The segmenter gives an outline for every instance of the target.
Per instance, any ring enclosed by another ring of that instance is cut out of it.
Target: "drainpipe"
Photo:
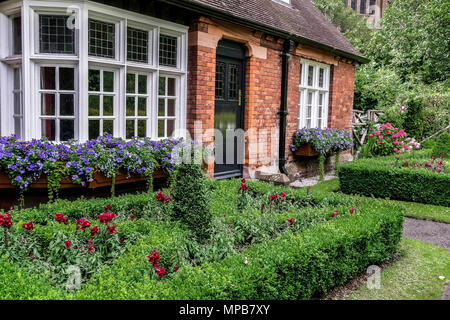
[[[280,109],[278,113],[280,117],[280,126],[279,149],[279,168],[280,172],[287,175],[287,171],[285,167],[286,161],[286,131],[287,121],[286,119],[288,114],[287,107],[288,90],[289,76],[289,68],[290,50],[293,43],[291,40],[284,40],[283,50],[281,54],[282,60],[282,69],[281,92],[281,102]]]

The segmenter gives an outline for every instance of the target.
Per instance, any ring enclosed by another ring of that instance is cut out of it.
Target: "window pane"
[[[114,114],[114,97],[112,96],[104,96],[103,99],[103,115],[106,116],[113,116]]]
[[[44,116],[54,116],[55,114],[55,95],[53,94],[42,94],[41,109],[41,114]]]
[[[97,139],[100,134],[99,129],[100,131],[100,120],[89,120],[89,139],[92,140]]]
[[[17,68],[15,68],[14,71],[14,90],[20,90],[21,88],[21,69]]]
[[[159,80],[159,95],[164,96],[166,92],[166,78],[164,77],[160,77]]]
[[[129,27],[127,31],[127,58],[129,61],[133,61],[147,63],[148,61],[148,31],[144,31]]]
[[[135,98],[133,97],[127,97],[126,102],[126,116],[135,116]]]
[[[126,120],[126,139],[130,139],[135,136],[135,121],[133,120]]]
[[[59,89],[62,90],[74,90],[74,69],[72,68],[60,68],[59,71]]]
[[[216,62],[216,68],[215,89],[215,99],[222,100],[224,99],[224,93],[225,73],[225,63],[220,62]]]
[[[42,122],[42,137],[46,137],[48,140],[53,141],[55,140],[55,120],[47,119],[43,119]]]
[[[175,99],[168,99],[168,109],[167,116],[172,117],[176,116],[175,115]]]
[[[74,120],[67,119],[64,119],[60,120],[60,141],[67,141],[73,139],[74,139]]]
[[[18,55],[22,54],[22,33],[21,16],[13,18],[12,22],[13,28],[13,54]]]
[[[63,116],[74,116],[74,95],[72,94],[61,94],[60,97],[60,115]]]
[[[113,131],[114,126],[113,124],[113,120],[103,120],[103,135],[109,134],[113,135]]]
[[[170,36],[164,35],[160,35],[159,54],[159,62],[161,66],[177,67],[177,51],[178,41],[177,37]]]
[[[90,19],[89,22],[89,55],[96,56],[111,58],[115,58],[115,24],[111,23],[108,23]]]
[[[324,69],[320,68],[319,71],[319,87],[322,88],[324,87]]]
[[[308,71],[308,86],[313,86],[313,80],[314,68],[313,66],[309,66]]]
[[[127,89],[127,93],[135,93],[136,91],[135,82],[135,78],[136,78],[135,74],[132,74],[128,73],[127,76],[127,83],[126,85]]]
[[[89,70],[89,91],[96,91],[96,92],[100,91],[100,70]]]
[[[14,115],[22,115],[22,109],[21,98],[21,94],[20,92],[16,92],[15,94],[14,92]]]
[[[165,137],[165,120],[158,120],[158,137]]]
[[[113,92],[114,90],[114,73],[112,72],[104,71],[103,74],[103,91],[106,92]]]
[[[145,120],[138,120],[138,137],[146,137],[146,125],[147,121]]]
[[[145,98],[138,98],[138,116],[146,116],[147,112],[147,99]]]
[[[67,28],[67,21],[70,16],[43,15],[39,15],[40,39],[40,53],[54,53],[71,54],[75,53],[75,29],[71,29]]]
[[[138,78],[138,93],[141,94],[147,94],[147,76],[145,75],[139,75]]]
[[[168,96],[175,96],[176,94],[176,79],[174,78],[169,78],[167,79],[168,83]]]
[[[56,88],[55,78],[56,70],[54,67],[41,67],[41,89],[50,90],[55,90]]]
[[[172,137],[175,129],[175,120],[167,120],[167,135],[168,137]]]
[[[158,116],[163,117],[164,117],[166,113],[165,112],[165,99],[159,99],[158,108]]]
[[[238,97],[238,66],[236,65],[231,64],[229,65],[228,76],[228,81],[229,85],[228,90],[228,98],[231,100],[236,100]]]
[[[95,95],[89,95],[89,116],[99,116],[100,114],[100,97]]]
[[[360,3],[360,12],[361,14],[365,14],[366,12],[366,0],[361,0]]]

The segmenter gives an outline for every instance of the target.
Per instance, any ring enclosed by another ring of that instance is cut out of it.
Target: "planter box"
[[[131,174],[128,178],[128,173],[124,170],[120,170],[118,175],[116,177],[116,185],[136,182],[145,181],[147,177],[135,174]],[[112,180],[111,178],[108,178],[99,172],[94,172],[93,177],[93,181],[87,185],[87,188],[92,189],[103,187],[111,186]],[[15,189],[16,187],[12,185],[8,175],[0,170],[0,189]],[[48,185],[47,177],[43,175],[37,180],[32,183],[30,187],[32,189],[47,189],[47,183]],[[63,177],[61,180],[61,184],[60,189],[66,189],[83,188],[81,185],[72,183],[70,179]],[[165,178],[167,175],[164,170],[158,169],[153,172],[153,178],[156,179],[161,178]]]
[[[300,148],[294,152],[294,155],[299,156],[313,157],[319,155],[319,152],[316,151],[312,149],[310,144],[308,143],[303,145]]]

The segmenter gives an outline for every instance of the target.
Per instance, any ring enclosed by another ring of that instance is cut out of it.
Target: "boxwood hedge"
[[[135,271],[129,267],[135,264],[135,255],[127,255],[90,282],[85,288],[70,298],[83,299],[172,299],[176,300],[187,299],[309,299],[324,293],[335,286],[343,284],[359,273],[364,272],[368,266],[387,261],[397,252],[402,235],[403,215],[399,208],[389,207],[373,207],[360,214],[342,216],[311,228],[303,233],[286,233],[280,237],[251,247],[242,253],[214,263],[206,263],[199,267],[183,266],[166,281],[150,281],[141,277],[136,282]],[[136,248],[137,252],[144,253],[142,249]],[[141,259],[139,264],[145,265]]]
[[[411,169],[404,167],[397,167],[392,164],[396,161],[391,158],[362,159],[345,165],[340,166],[339,173],[340,188],[343,193],[350,194],[354,194],[384,198],[424,203],[445,206],[450,206],[450,175],[448,165],[443,172],[439,173],[424,169]],[[415,159],[409,159],[411,165]],[[404,161],[403,157],[400,161]]]

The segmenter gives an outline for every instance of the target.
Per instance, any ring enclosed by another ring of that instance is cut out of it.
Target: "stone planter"
[[[308,142],[307,144],[302,145],[299,149],[294,152],[294,155],[299,156],[310,157],[314,157],[319,155],[319,152],[315,151]]]
[[[117,185],[136,182],[145,181],[147,177],[135,174],[131,174],[128,178],[128,173],[124,170],[120,170],[118,175],[116,175],[116,179],[115,184]],[[112,182],[112,178],[108,178],[100,172],[94,172],[93,177],[93,181],[87,185],[87,188],[94,189],[104,187],[111,186]],[[0,170],[0,189],[15,189],[16,187],[12,185],[8,175]],[[32,183],[30,187],[32,189],[47,189],[48,185],[47,177],[43,175],[37,180]],[[82,188],[81,185],[72,183],[70,179],[63,177],[61,180],[61,184],[60,189],[67,189]],[[153,179],[165,178],[167,175],[165,171],[161,169],[158,169],[153,172]]]

